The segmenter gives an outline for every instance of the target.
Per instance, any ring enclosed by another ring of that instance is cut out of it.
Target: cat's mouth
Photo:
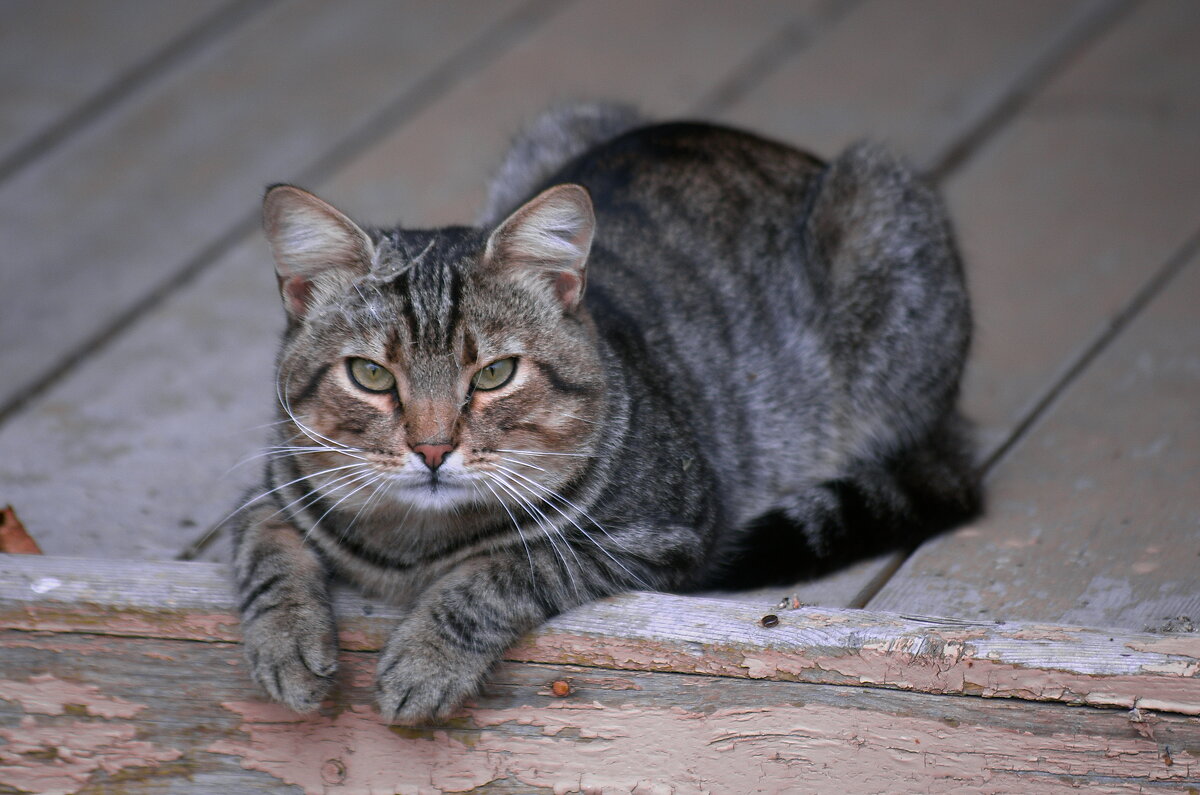
[[[410,473],[390,473],[385,480],[387,495],[395,502],[407,504],[419,509],[453,511],[469,503],[479,502],[479,491],[470,477],[462,473],[432,471],[418,474]]]

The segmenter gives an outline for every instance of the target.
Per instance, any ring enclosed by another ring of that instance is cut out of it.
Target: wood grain
[[[1197,48],[1181,44],[1200,37],[1200,20],[1192,3],[1167,1],[1140,5],[1031,102],[1028,109],[946,187],[961,232],[978,331],[964,390],[967,412],[979,422],[989,448],[999,444],[1067,366],[1194,232],[1200,205],[1200,158],[1195,157],[1200,84],[1192,78],[1200,68]]]
[[[48,554],[161,559],[177,555],[195,537],[228,514],[261,470],[257,462],[234,468],[264,442],[261,425],[274,419],[273,359],[283,321],[269,256],[257,232],[235,247],[187,289],[148,315],[123,339],[69,373],[40,400],[0,430],[0,472],[0,483]],[[749,13],[714,4],[716,18],[694,17],[692,34],[680,38],[674,58],[649,31],[624,43],[623,60],[604,73],[595,26],[627,24],[629,16],[611,17],[612,8],[583,3],[568,8],[480,78],[457,88],[343,170],[322,193],[363,203],[382,185],[405,196],[398,208],[393,195],[377,197],[365,219],[393,223],[396,214],[420,204],[432,207],[442,195],[470,204],[497,162],[480,152],[501,151],[522,118],[507,102],[539,110],[559,91],[565,96],[588,87],[602,94],[694,99],[725,77],[726,71],[770,37],[776,26],[780,5],[766,5]],[[701,69],[700,45],[710,45],[718,21],[731,25],[739,18],[739,36],[729,38],[722,58]],[[562,55],[561,84],[553,93],[541,87],[549,51]],[[642,23],[656,22],[659,31],[688,4],[663,4]],[[292,165],[282,164],[261,182],[295,179]],[[242,185],[241,203],[255,204],[262,184]],[[469,220],[474,206],[452,220]],[[322,116],[321,126],[338,121]]]
[[[1196,229],[1200,199],[1200,159],[1195,156],[1200,86],[1192,77],[1200,65],[1195,49],[1176,45],[1200,34],[1200,21],[1189,2],[1141,5],[1114,34],[1096,45],[949,188],[962,217],[979,321],[979,344],[968,381],[967,402],[994,446],[1015,428],[1029,408],[1128,302],[1168,264]],[[1194,262],[1069,387],[990,477],[991,509],[983,521],[925,545],[869,605],[873,609],[907,609],[959,615],[1114,626],[1136,629],[1200,611],[1200,522],[1194,485],[1200,447],[1195,406],[1200,405],[1195,308],[1200,292]]]
[[[579,4],[564,9],[484,71],[467,78],[322,185],[310,186],[369,221],[469,220],[496,159],[512,132],[553,100],[600,96],[634,100],[658,115],[685,113],[720,89],[789,25],[803,30],[783,68],[788,78],[744,85],[749,94],[725,115],[738,124],[778,116],[780,107],[798,121],[834,114],[844,121],[843,132],[909,129],[914,118],[924,119],[925,136],[943,146],[988,106],[982,99],[949,113],[958,96],[997,98],[1074,25],[1093,3],[1005,6],[1004,24],[984,25],[974,21],[981,8],[970,4],[931,5],[912,17],[900,43],[887,44],[897,23],[887,5],[868,4],[841,15],[820,4],[755,4],[748,9],[715,2],[703,14],[689,13],[691,3],[661,3],[644,14],[629,6]],[[232,508],[241,490],[255,479],[256,463],[229,471],[261,442],[255,427],[271,419],[270,375],[274,345],[282,323],[266,253],[258,239],[239,245],[188,289],[149,315],[123,339],[78,369],[0,433],[0,449],[44,451],[0,472],[14,500],[51,554],[168,558]],[[844,607],[874,575],[880,564],[872,561],[792,589],[805,602]],[[846,72],[894,96],[895,102],[877,109],[870,103],[842,104],[862,86],[841,82],[840,99],[815,87]],[[943,28],[953,29],[959,44],[943,53],[944,78],[931,84],[919,45]],[[805,127],[781,129],[807,145]],[[639,34],[624,35],[636,17]]]
[[[486,69],[461,82],[420,115],[339,172],[322,190],[341,209],[365,221],[419,226],[471,222],[482,204],[487,183],[514,134],[552,104],[571,101],[616,100],[633,104],[655,117],[680,115],[705,98],[761,48],[770,44],[779,28],[800,23],[822,31],[821,2],[774,0],[738,6],[716,0],[662,0],[652,3],[618,0],[601,4],[582,3],[569,7]]]
[[[103,4],[80,0],[61,0],[50,4],[36,0],[10,0],[0,6],[0,97],[0,165],[79,108],[127,77],[132,70],[193,27],[221,5],[221,0],[200,0],[175,7],[153,0],[112,0]]]
[[[329,151],[518,6],[518,0],[465,6],[453,3],[361,2],[350,11],[312,0],[293,0],[273,6],[211,45],[184,70],[165,76],[119,109],[0,185],[0,235],[6,242],[0,294],[0,339],[38,342],[0,347],[0,369],[10,374],[0,386],[0,406],[14,398],[154,288],[170,281],[237,225],[252,219],[263,184],[292,175]],[[419,13],[420,25],[407,24]]]
[[[1200,469],[1200,328],[1195,313],[1200,300],[1200,261],[1195,259],[1062,397],[1026,439],[1002,463],[991,484],[993,508],[984,521],[929,546],[872,602],[872,607],[1058,621],[1140,629],[1183,616],[1200,619],[1200,508],[1196,500],[1196,474]]]
[[[636,593],[588,604],[552,620],[509,651],[506,659],[535,663],[578,664],[616,669],[717,675],[736,678],[867,686],[932,693],[1026,699],[1111,707],[1144,708],[1200,716],[1200,634],[1161,635],[1015,623],[969,622],[934,617],[821,608],[778,611],[773,605],[661,594]],[[227,571],[219,564],[144,564],[12,556],[3,559],[10,574],[0,581],[0,626],[23,630],[227,642],[240,638]],[[343,590],[337,597],[341,645],[348,650],[379,650],[400,612]],[[778,616],[778,624],[767,628],[761,620],[768,613]]]
[[[0,683],[0,786],[63,792],[119,787],[122,792],[228,792],[256,790],[321,793],[338,786],[348,791],[429,792],[706,792],[787,791],[799,783],[816,792],[853,783],[857,791],[1065,791],[1134,792],[1196,785],[1200,720],[1176,716],[1011,702],[780,682],[759,682],[578,667],[504,664],[481,695],[444,724],[420,729],[388,729],[371,706],[372,654],[342,654],[338,697],[308,718],[264,702],[248,681],[239,650],[228,644],[132,639],[115,644],[105,636],[81,635],[70,639],[3,631],[0,648],[12,665]],[[570,694],[556,697],[553,682],[568,682]],[[26,676],[18,672],[51,668],[54,674]]]
[[[275,786],[280,791],[324,792],[334,785],[357,791],[677,792],[746,791],[748,781],[761,791],[783,791],[801,781],[817,792],[852,780],[860,792],[893,792],[903,788],[945,793],[968,787],[991,792],[1035,788],[1040,792],[1069,791],[1073,786],[1115,793],[1196,784],[1197,719],[1141,713],[1136,724],[1127,713],[1017,702],[1003,704],[856,688],[734,681],[708,677],[619,672],[566,666],[502,665],[483,695],[445,724],[424,729],[387,730],[370,705],[371,655],[343,654],[340,698],[309,718],[264,703],[248,684],[238,650],[225,644],[194,644],[140,638],[113,646],[102,636],[80,636],[75,643],[52,647],[51,638],[3,632],[0,647],[23,671],[54,664],[54,676],[0,680],[0,731],[7,739],[21,735],[18,763],[0,767],[0,784],[62,783],[64,792],[115,785],[128,792],[244,791]],[[73,742],[82,750],[64,764],[44,752]],[[550,684],[570,681],[571,695],[555,698]],[[180,671],[191,672],[191,685],[180,688]]]
[[[852,143],[869,137],[883,141],[924,168],[930,168],[949,154],[970,131],[991,114],[1045,62],[1060,52],[1081,27],[1106,9],[1107,3],[1058,0],[1054,2],[999,4],[982,0],[924,0],[902,3],[877,2],[864,4],[754,87],[721,115],[784,140],[799,142],[824,157],[832,157]]]

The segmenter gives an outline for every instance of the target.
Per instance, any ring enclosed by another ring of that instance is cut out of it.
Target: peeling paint
[[[136,726],[100,721],[76,721],[69,724],[41,725],[33,716],[25,716],[17,730],[0,729],[0,737],[7,742],[0,746],[0,783],[20,791],[54,795],[65,795],[78,792],[86,786],[93,773],[102,771],[111,775],[130,768],[153,767],[182,757],[178,750],[160,748],[149,742],[135,740]]]
[[[30,589],[35,593],[40,594],[44,594],[56,589],[63,585],[62,581],[53,577],[44,577],[36,580],[30,585]]]
[[[0,728],[0,738],[6,742],[0,746],[0,784],[22,791],[56,795],[77,792],[87,784],[92,774],[101,770],[111,775],[128,768],[149,767],[180,758],[179,750],[160,748],[152,743],[136,740],[137,726],[112,720],[135,718],[146,706],[103,694],[98,687],[67,682],[52,675],[31,676],[27,682],[0,679],[0,699],[18,703],[25,713],[17,729]],[[69,723],[40,720],[34,715],[53,716],[73,715],[101,720],[75,720]]]
[[[858,791],[988,792],[1028,790],[1029,761],[1037,760],[1039,793],[1078,792],[1079,777],[1117,777],[1122,781],[1194,783],[1188,772],[1197,761],[1186,751],[1174,752],[1173,764],[1165,765],[1159,746],[1136,732],[1118,739],[1066,734],[1041,735],[986,726],[964,726],[940,720],[835,707],[778,705],[695,712],[676,707],[597,704],[550,700],[536,705],[464,711],[454,722],[470,728],[395,731],[381,724],[373,710],[359,706],[335,715],[304,717],[271,705],[243,702],[222,705],[241,717],[244,739],[218,742],[206,750],[236,756],[245,768],[265,772],[308,793],[327,793],[340,786],[350,791],[381,791],[401,793],[460,792],[498,781],[559,792],[709,793],[745,791],[749,775],[757,792],[794,791],[799,781],[811,792],[843,787],[851,781]]]
[[[500,759],[491,759],[487,753],[472,753],[470,743],[445,730],[406,732],[404,737],[390,730],[373,708],[359,705],[349,707],[335,716],[301,716],[282,706],[252,702],[230,702],[221,706],[241,717],[246,740],[222,740],[206,748],[208,752],[236,756],[243,768],[262,771],[311,793],[325,793],[332,787],[342,787],[351,792],[373,792],[418,793],[467,791],[504,777]]]
[[[64,715],[70,705],[82,707],[88,715],[106,718],[131,718],[147,707],[120,698],[104,695],[95,685],[81,685],[65,681],[49,674],[31,676],[27,682],[0,679],[0,699],[18,702],[26,713],[49,715]]]

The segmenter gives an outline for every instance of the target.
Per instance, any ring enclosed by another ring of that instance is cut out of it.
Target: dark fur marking
[[[243,614],[243,621],[248,624],[258,620],[265,615],[286,606],[286,602],[274,602],[267,605],[258,607],[252,614],[247,615]]]
[[[328,362],[321,365],[315,370],[313,375],[298,394],[286,396],[289,404],[293,406],[298,406],[308,401],[314,396],[322,381],[332,365]]]
[[[594,394],[595,390],[587,385],[575,383],[564,378],[556,367],[547,362],[542,361],[535,364],[544,375],[552,388],[562,393],[588,395]]]
[[[255,601],[285,578],[283,574],[275,574],[261,583],[245,596],[240,605],[239,612],[244,614]]]
[[[465,279],[456,267],[450,271],[449,306],[449,314],[446,325],[446,333],[445,344],[447,348],[452,348],[456,331],[461,317],[461,301]]]
[[[488,650],[491,645],[479,640],[483,634],[495,632],[500,626],[495,621],[486,620],[484,616],[475,614],[470,610],[458,610],[444,606],[432,614],[442,638],[457,648],[477,653]]]

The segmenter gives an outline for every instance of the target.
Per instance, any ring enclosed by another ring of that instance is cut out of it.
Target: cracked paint
[[[26,681],[0,680],[0,699],[18,703],[25,713],[16,729],[0,727],[0,783],[17,791],[59,795],[80,792],[98,770],[112,775],[128,768],[151,767],[180,758],[182,752],[136,739],[139,727],[121,720],[134,719],[146,706],[103,694],[96,686],[74,684],[50,675],[39,675]],[[69,714],[79,717],[68,723],[54,718]]]
[[[1185,781],[1196,761],[1185,751],[1166,765],[1157,746],[1135,733],[1119,739],[1064,733],[1038,734],[995,727],[950,724],[942,720],[821,705],[729,708],[703,713],[676,707],[557,702],[497,709],[466,709],[454,719],[455,729],[391,729],[369,708],[357,707],[332,715],[304,717],[272,705],[241,701],[222,705],[241,717],[243,738],[218,742],[206,750],[238,757],[245,768],[262,771],[313,794],[336,789],[403,793],[460,792],[498,781],[560,793],[668,793],[675,795],[745,791],[749,775],[758,791],[794,791],[799,781],[812,792],[841,787],[851,780],[859,791],[988,792],[1025,790],[1030,759],[1048,776],[1039,779],[1039,793],[1077,792],[1078,781],[1053,779],[1054,775],[1136,778],[1146,782]]]

